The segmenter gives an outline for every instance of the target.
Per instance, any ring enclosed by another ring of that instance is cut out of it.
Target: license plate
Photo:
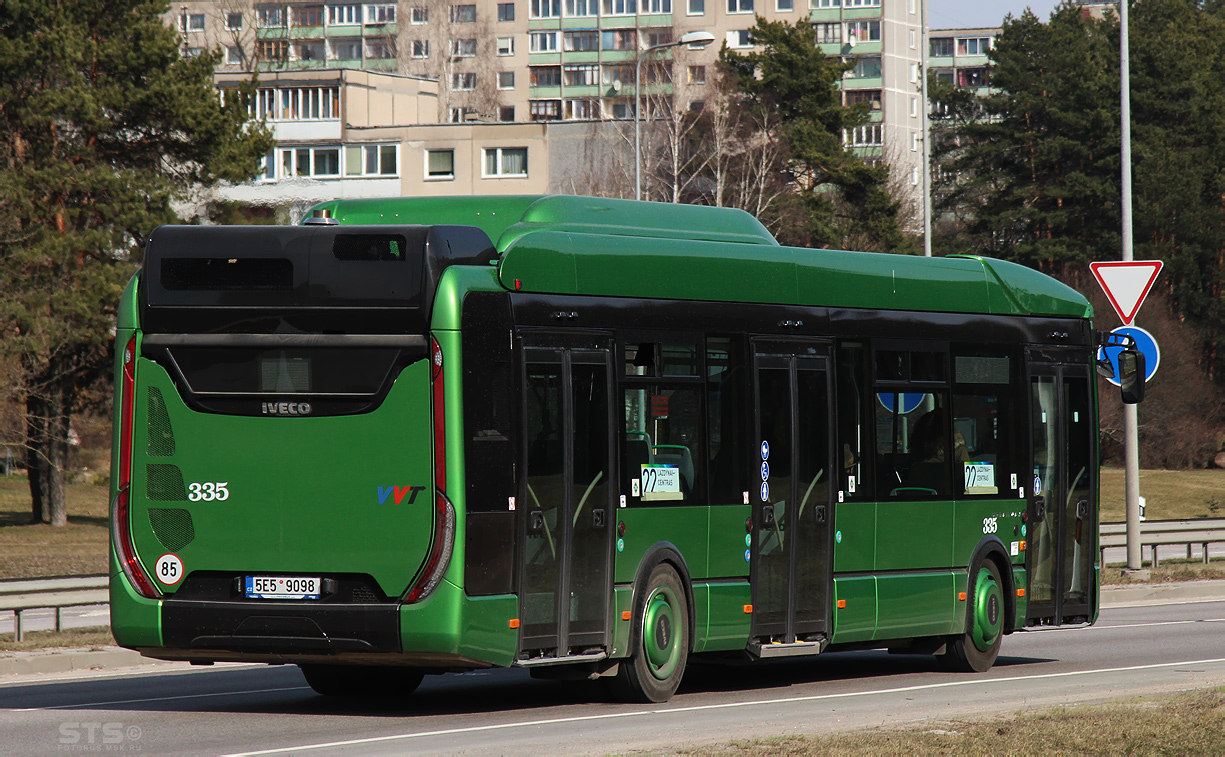
[[[290,577],[246,576],[245,581],[245,595],[249,598],[272,599],[318,599],[320,595],[321,578],[317,577]]]

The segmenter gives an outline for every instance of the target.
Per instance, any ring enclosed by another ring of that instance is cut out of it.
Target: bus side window
[[[1012,442],[1019,424],[1015,421],[1017,389],[1013,384],[1012,363],[1010,356],[956,355],[954,359],[953,428],[955,475],[963,479],[955,483],[954,493],[959,497],[1000,496],[1015,497],[1010,475],[1023,472],[1017,464]]]
[[[837,434],[838,454],[841,458],[839,487],[845,501],[872,499],[873,484],[870,471],[872,427],[865,405],[870,393],[864,378],[866,353],[863,343],[844,343],[838,348],[837,387]]]
[[[707,376],[706,387],[708,402],[707,442],[710,479],[710,504],[742,504],[746,487],[744,441],[752,436],[746,429],[746,367],[741,340],[729,337],[712,337],[707,340],[706,355]]]
[[[703,502],[704,463],[705,459],[701,407],[701,393],[697,385],[670,387],[663,384],[623,384],[624,408],[624,425],[621,441],[623,475],[622,492],[632,502],[658,504]]]

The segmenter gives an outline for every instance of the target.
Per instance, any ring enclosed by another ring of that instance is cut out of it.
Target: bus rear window
[[[320,348],[276,349],[172,347],[168,352],[190,392],[197,395],[222,394],[261,394],[370,395],[380,391],[395,366],[400,350],[392,348]]]
[[[290,291],[293,287],[293,261],[283,258],[166,258],[161,265],[161,286],[168,291],[235,291],[258,290]]]

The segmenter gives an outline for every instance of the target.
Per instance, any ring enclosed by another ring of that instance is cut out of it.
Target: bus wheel
[[[408,697],[419,685],[425,676],[422,672],[413,668],[393,666],[357,666],[304,664],[300,667],[309,686],[318,694],[331,697],[388,701]]]
[[[1003,584],[996,563],[987,559],[979,568],[973,587],[966,632],[948,643],[946,653],[940,656],[940,661],[945,669],[964,672],[984,672],[990,669],[996,660],[1002,643],[1005,612]]]
[[[661,703],[668,700],[678,688],[686,666],[689,642],[689,610],[680,577],[670,565],[662,562],[653,569],[636,604],[634,617],[640,624],[637,643],[629,658],[621,661],[617,675],[608,681],[613,695],[624,701]]]

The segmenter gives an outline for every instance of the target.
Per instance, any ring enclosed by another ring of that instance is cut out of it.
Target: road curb
[[[1204,580],[1176,583],[1124,585],[1106,586],[1102,587],[1101,606],[1105,608],[1122,607],[1201,601],[1225,600],[1225,580]]]
[[[161,663],[162,661],[147,658],[134,651],[118,647],[105,647],[15,653],[10,656],[0,657],[0,677],[23,675],[37,675],[130,667]]]

